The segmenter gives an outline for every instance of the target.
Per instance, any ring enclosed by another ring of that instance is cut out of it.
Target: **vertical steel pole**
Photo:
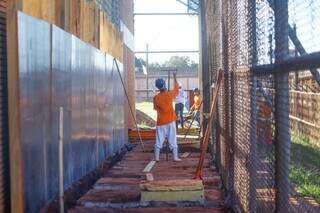
[[[200,70],[202,83],[203,99],[203,115],[204,115],[208,115],[210,111],[210,102],[211,96],[210,94],[211,90],[209,66],[208,57],[207,33],[206,18],[206,7],[205,2],[204,0],[200,0],[199,2],[200,6],[200,15],[199,19],[200,35]],[[207,131],[206,130],[207,123],[207,119],[203,116],[203,132]]]
[[[256,201],[257,171],[257,119],[258,115],[257,102],[256,92],[257,88],[257,81],[256,77],[251,71],[250,76],[250,135],[250,139],[249,174],[250,185],[249,188],[249,212],[256,212]],[[256,0],[248,0],[248,4],[249,12],[248,10],[249,18],[248,22],[249,36],[249,40],[248,44],[249,48],[249,66],[253,66],[256,65],[258,60],[257,57],[256,24]]]
[[[64,134],[63,127],[63,109],[61,106],[59,109],[59,199],[60,213],[64,213],[64,168],[63,147],[64,141],[63,132]]]
[[[149,99],[149,79],[148,75],[149,71],[149,58],[148,60],[149,54],[149,48],[147,43],[146,46],[146,82],[147,98],[147,102]]]
[[[170,76],[170,70],[166,71],[169,73],[167,73],[168,77],[167,89],[170,90],[170,79],[171,81]]]
[[[288,73],[280,72],[276,72],[275,77],[275,140],[276,164],[275,173],[276,195],[276,212],[287,212],[289,206],[290,184],[289,175],[290,157],[291,141],[290,136],[289,113],[289,94]],[[280,1],[274,1],[275,11],[274,9],[275,19],[275,62],[279,63],[286,59],[289,55],[288,38],[288,0],[282,0]]]
[[[98,106],[97,111],[97,122],[96,137],[96,163],[98,167],[99,165],[99,160],[100,162],[99,155],[99,138],[100,128],[99,121],[100,113],[100,109]]]
[[[229,10],[230,0],[225,0],[222,5],[222,31],[223,35],[222,42],[223,49],[222,50],[222,58],[223,60],[222,64],[224,73],[223,92],[223,118],[224,116],[223,123],[223,139],[221,144],[223,156],[222,157],[222,176],[226,186],[228,192],[230,188],[229,176],[230,150],[230,128],[229,124],[230,124],[229,108],[230,104],[229,97],[229,44]]]

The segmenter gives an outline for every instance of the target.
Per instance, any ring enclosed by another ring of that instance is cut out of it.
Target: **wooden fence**
[[[311,143],[315,145],[320,147],[320,93],[306,92],[291,90],[290,93],[290,115],[291,127],[294,131],[302,134],[309,139]]]

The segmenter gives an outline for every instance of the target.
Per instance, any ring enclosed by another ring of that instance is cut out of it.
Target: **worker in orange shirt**
[[[271,122],[272,116],[272,110],[270,106],[268,106],[267,102],[263,96],[262,96],[257,99],[258,104],[258,110],[257,129],[257,137],[259,142],[262,143],[272,144],[272,120]]]
[[[197,120],[199,127],[200,125],[200,109],[202,101],[200,94],[200,92],[198,88],[195,88],[194,91],[194,104],[191,106],[190,111],[193,112],[193,113],[195,117],[196,122]]]
[[[156,143],[154,147],[155,160],[159,162],[160,149],[161,149],[166,138],[168,139],[169,145],[172,151],[173,155],[173,161],[181,161],[178,156],[178,149],[176,135],[176,121],[177,117],[173,108],[173,102],[179,91],[179,87],[178,83],[176,79],[176,73],[173,73],[174,83],[174,89],[169,91],[166,89],[166,85],[164,79],[157,79],[155,83],[156,87],[161,91],[153,98],[154,108],[157,112],[156,138]]]

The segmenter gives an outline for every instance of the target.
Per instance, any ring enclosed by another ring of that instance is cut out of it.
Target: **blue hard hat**
[[[165,80],[163,79],[158,79],[155,81],[155,85],[159,90],[164,89],[165,89]]]

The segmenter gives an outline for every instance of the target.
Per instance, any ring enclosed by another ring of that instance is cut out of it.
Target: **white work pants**
[[[170,148],[171,149],[177,149],[178,145],[177,147],[176,129],[176,125],[175,121],[171,122],[171,123],[159,126],[156,127],[156,141],[155,148],[161,149],[165,140],[165,139],[167,136]]]

